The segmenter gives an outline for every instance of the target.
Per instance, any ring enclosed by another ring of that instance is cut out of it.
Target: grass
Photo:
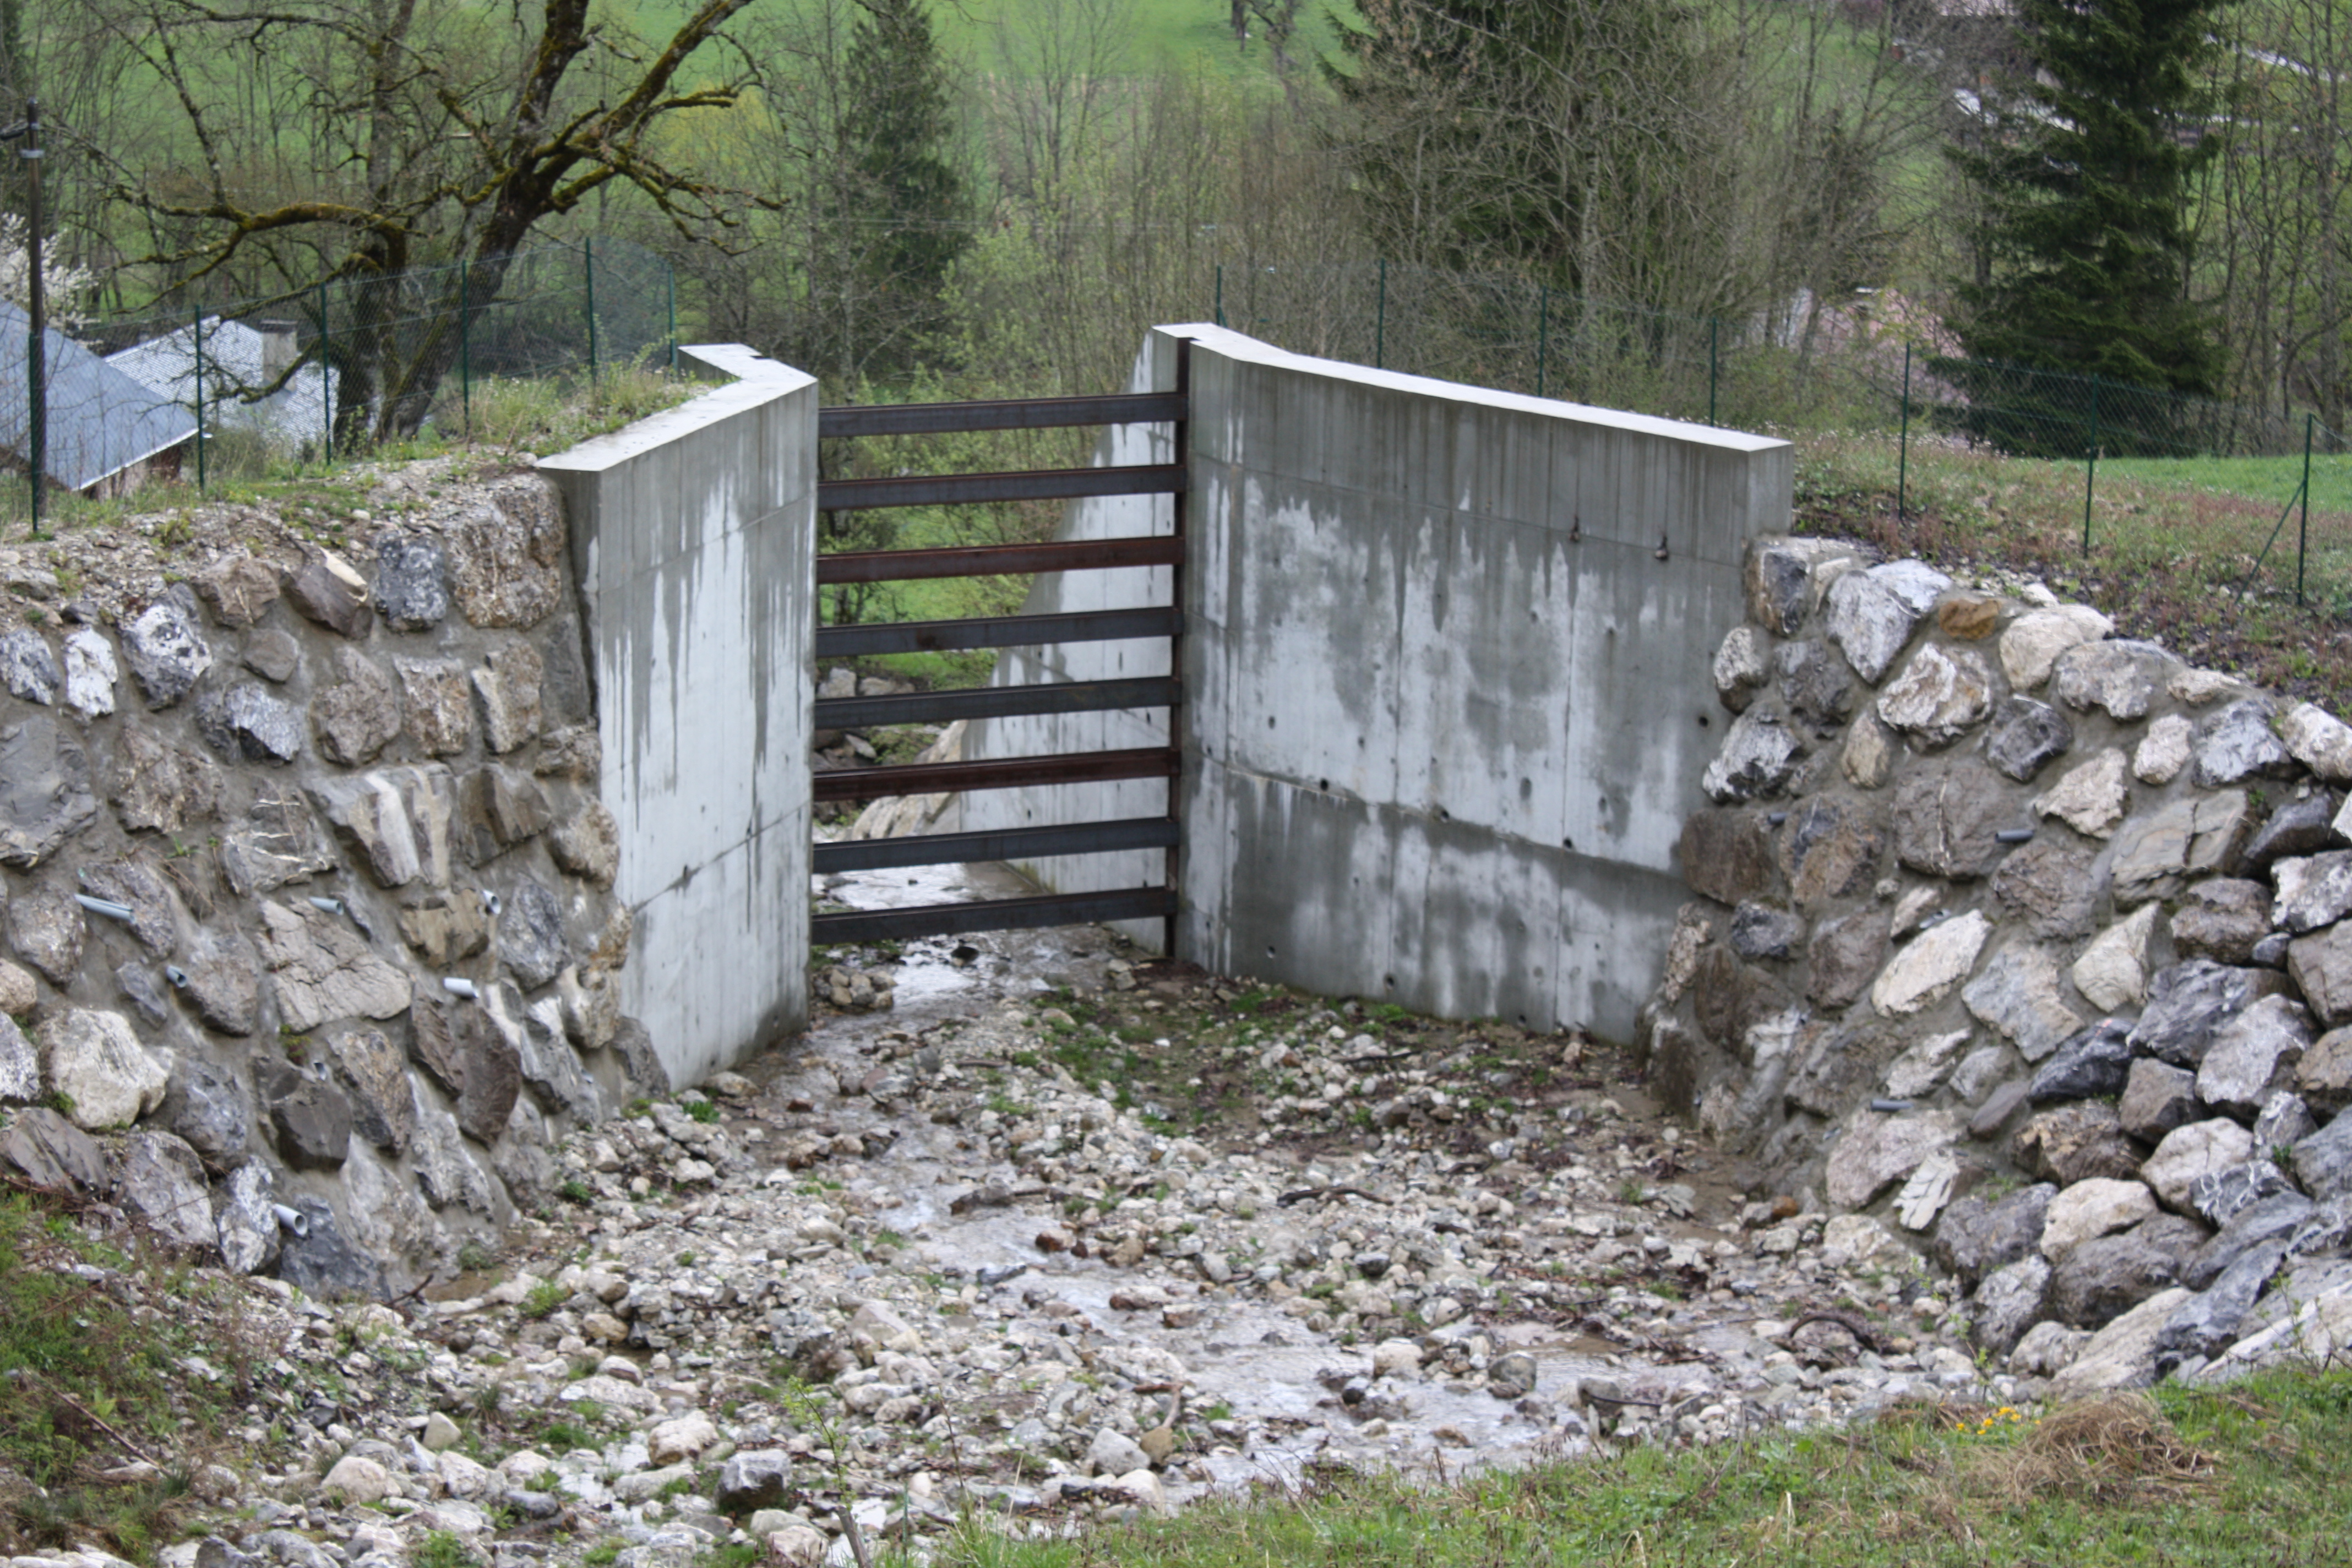
[[[1767,1435],[1706,1449],[1634,1448],[1618,1457],[1575,1460],[1423,1489],[1389,1478],[1318,1471],[1295,1499],[1192,1506],[1181,1518],[1067,1541],[1016,1542],[972,1530],[936,1558],[941,1568],[1207,1568],[1272,1562],[1305,1568],[1513,1568],[1538,1563],[1727,1567],[1758,1564],[1862,1568],[2027,1563],[2093,1568],[2126,1564],[2313,1564],[2342,1562],[2341,1522],[2352,1502],[2352,1472],[2337,1459],[2352,1432],[2352,1374],[2274,1373],[2223,1392],[2125,1395],[2034,1420],[1981,1409],[1907,1406],[1849,1431]]]
[[[2120,635],[2159,640],[2190,662],[2215,667],[2342,711],[2352,710],[2352,474],[2336,458],[2324,489],[2315,465],[2308,554],[2301,563],[2303,602],[2296,602],[2298,518],[2279,528],[2281,510],[2300,476],[2300,459],[2145,459],[2102,464],[2090,499],[2089,551],[2084,550],[2085,468],[2079,465],[2011,459],[1946,441],[1914,439],[1908,451],[1905,513],[1895,516],[1898,445],[1889,432],[1793,432],[1798,449],[1797,521],[1800,531],[1856,537],[1889,552],[1964,570],[2003,569],[2041,577],[2062,597],[2092,604],[2116,620]]]

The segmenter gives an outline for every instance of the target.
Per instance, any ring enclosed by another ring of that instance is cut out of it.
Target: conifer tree
[[[883,329],[890,345],[860,355],[868,374],[909,362],[917,335],[936,322],[940,295],[951,268],[970,244],[965,180],[950,159],[952,133],[949,85],[924,0],[858,0],[863,13],[855,25],[846,63],[848,102],[855,107],[843,124],[844,160],[856,175],[854,201],[866,209],[846,215],[858,224],[874,226],[874,237],[860,247],[858,269],[877,306],[869,317]]]

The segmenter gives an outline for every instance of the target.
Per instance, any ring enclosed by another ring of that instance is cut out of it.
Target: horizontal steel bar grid
[[[1149,748],[952,763],[905,764],[816,772],[813,796],[816,802],[866,801],[886,796],[1176,776],[1181,762],[1173,748]]]
[[[816,914],[811,918],[811,942],[817,945],[860,942],[1171,916],[1178,909],[1174,891],[1162,887],[915,907],[898,910]]]
[[[959,546],[923,550],[838,552],[816,558],[816,581],[820,585],[988,575],[1023,575],[1044,572],[1170,565],[1182,561],[1184,542],[1172,536],[1136,536],[1115,539],[1004,545]]]
[[[816,507],[827,511],[1088,497],[1176,493],[1184,489],[1188,476],[1183,465],[1161,464],[934,476],[929,475],[820,481]]]
[[[1041,428],[1171,421],[1186,417],[1186,399],[1182,394],[1142,394],[884,405],[838,405],[819,410],[819,435],[825,438],[1025,428]]]
[[[1132,818],[1090,823],[837,842],[814,846],[813,869],[819,874],[908,867],[1007,861],[1037,858],[1174,847],[1181,839],[1180,825],[1163,818]]]
[[[1171,606],[1151,608],[820,627],[815,636],[815,654],[820,658],[856,658],[892,653],[965,649],[1172,637],[1181,626],[1181,613]]]
[[[1178,696],[1178,683],[1170,678],[1140,678],[1113,680],[1016,687],[963,689],[877,697],[823,700],[814,703],[814,724],[820,729],[848,730],[917,723],[950,722],[959,720],[1172,706]]]

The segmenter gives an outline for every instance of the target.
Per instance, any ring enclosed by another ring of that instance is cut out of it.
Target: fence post
[[[1539,298],[1538,342],[1538,349],[1536,394],[1539,397],[1546,396],[1547,358],[1548,354],[1549,285],[1543,285]]]
[[[467,440],[471,440],[470,395],[470,321],[469,263],[464,258],[460,260],[460,359],[462,418]]]
[[[2090,377],[2091,395],[2090,416],[2090,443],[2088,452],[2082,552],[2083,559],[2088,561],[2091,550],[2092,510],[2095,481],[2095,467],[2098,451],[2098,380],[2095,373]]]
[[[1906,342],[1905,347],[1898,447],[1898,487],[1896,520],[1899,523],[1905,517],[1907,496],[1907,441],[1913,345]]]
[[[200,494],[206,490],[205,426],[203,370],[202,305],[200,300],[193,306],[193,355],[194,387],[194,411],[197,428],[195,440],[196,475]]]
[[[1215,324],[1222,328],[1226,324],[1223,306],[1223,263],[1215,263],[1214,273],[1213,319]]]
[[[320,352],[322,390],[322,450],[325,462],[331,463],[333,458],[333,419],[339,388],[331,369],[331,330],[326,279],[322,279],[318,285],[318,308],[320,329]]]
[[[1708,424],[1713,426],[1717,425],[1717,391],[1719,359],[1718,354],[1718,338],[1719,318],[1709,316],[1709,383]]]
[[[1384,258],[1379,261],[1379,279],[1376,311],[1376,342],[1375,363],[1376,368],[1384,368],[1384,336],[1386,285],[1386,263]]]
[[[665,258],[667,335],[667,368],[670,374],[676,374],[677,339],[675,270],[674,265]]]
[[[2307,556],[2307,546],[2311,460],[2315,414],[2307,411],[2301,489],[2301,515],[2299,523],[2296,597],[2298,607],[2304,605],[2305,566]]]
[[[597,384],[598,379],[594,279],[593,238],[592,235],[586,237],[583,247],[585,282],[585,300],[589,367],[591,371],[592,388]]]

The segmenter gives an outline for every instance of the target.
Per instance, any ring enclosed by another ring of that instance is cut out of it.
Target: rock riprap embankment
[[[1750,1180],[1843,1214],[1873,1215],[1952,1274],[1980,1349],[2084,1388],[2224,1372],[2277,1350],[2283,1321],[2322,1341],[2351,1316],[2352,1069],[2352,728],[2311,704],[2280,700],[2143,642],[2116,639],[2106,618],[2030,584],[2003,594],[1968,587],[1918,562],[1874,563],[1849,547],[1769,540],[1750,553],[1748,620],[1721,644],[1713,678],[1733,721],[1679,848],[1691,889],[1641,1042],[1667,1097],[1752,1163]]]

